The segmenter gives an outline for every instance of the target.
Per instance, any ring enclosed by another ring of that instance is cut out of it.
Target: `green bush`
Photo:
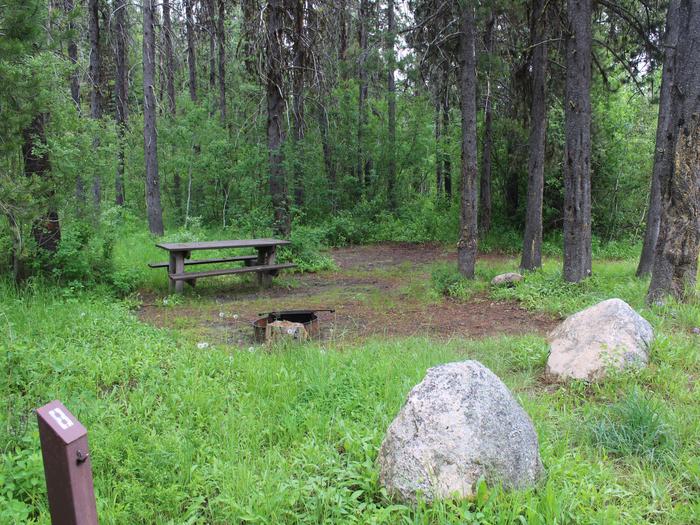
[[[297,270],[311,272],[334,269],[335,265],[333,259],[329,256],[322,253],[325,248],[322,241],[323,235],[323,231],[321,228],[297,225],[295,225],[292,231],[290,238],[291,244],[280,248],[278,253],[280,262],[292,262],[297,264]]]

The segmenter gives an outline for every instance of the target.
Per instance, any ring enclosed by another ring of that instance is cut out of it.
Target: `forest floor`
[[[467,300],[457,300],[439,295],[431,287],[431,272],[439,265],[456,264],[456,253],[443,245],[389,243],[378,245],[350,247],[331,250],[337,270],[314,273],[280,275],[269,290],[258,290],[252,278],[223,277],[198,282],[195,290],[188,289],[182,298],[163,300],[163,296],[153,292],[142,291],[143,303],[139,311],[141,320],[158,326],[187,332],[203,341],[247,347],[254,343],[251,323],[263,312],[296,309],[333,309],[335,312],[319,312],[322,339],[329,342],[347,343],[378,336],[385,337],[426,336],[441,340],[453,338],[479,338],[503,335],[545,334],[557,324],[559,317],[546,313],[526,310],[515,301],[491,299],[485,286],[474,290]],[[505,255],[489,254],[480,256],[480,262],[497,267],[511,267],[517,262]]]

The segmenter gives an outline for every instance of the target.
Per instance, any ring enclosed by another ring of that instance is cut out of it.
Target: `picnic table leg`
[[[174,293],[176,285],[176,281],[170,278],[170,274],[176,273],[176,258],[174,252],[169,252],[168,274],[169,284],[169,293]]]
[[[174,252],[175,262],[175,273],[184,273],[184,262],[186,254],[182,252]],[[184,286],[184,282],[181,280],[177,280],[175,283],[175,293],[182,293]]]
[[[262,278],[261,284],[263,288],[270,288],[272,285],[273,274],[270,272],[265,272],[261,274]],[[265,263],[266,265],[270,265],[275,264],[276,256],[276,251],[275,246],[271,246],[267,251],[267,255]]]

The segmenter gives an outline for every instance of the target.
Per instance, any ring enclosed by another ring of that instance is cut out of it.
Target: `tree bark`
[[[157,150],[156,107],[155,84],[155,18],[156,0],[144,0],[143,7],[143,71],[144,93],[144,151],[146,178],[146,201],[149,229],[151,233],[160,236],[164,234],[159,182]]]
[[[396,98],[395,73],[396,65],[395,49],[395,42],[396,32],[394,6],[394,0],[388,0],[387,5],[387,28],[386,49],[388,70],[387,77],[388,137],[387,183],[388,200],[390,210],[397,210],[396,181]]]
[[[318,113],[319,126],[321,135],[324,163],[329,184],[331,200],[331,211],[335,212],[337,208],[337,176],[336,167],[333,155],[333,149],[329,139],[329,132],[328,113],[325,106],[322,105]]]
[[[189,91],[191,102],[197,102],[197,87],[196,66],[195,45],[194,22],[193,18],[192,5],[195,0],[184,0],[185,5],[186,23],[187,53],[189,80]]]
[[[566,37],[566,62],[567,66],[565,96],[565,152],[564,173],[565,191],[564,214],[564,254],[563,273],[565,281],[578,282],[591,275],[591,196],[590,165],[591,143],[590,133],[591,113],[590,88],[591,84],[591,0],[567,0],[568,30]]]
[[[226,43],[224,26],[225,16],[225,5],[224,0],[218,0],[218,18],[216,26],[218,49],[218,70],[219,92],[219,103],[220,117],[222,126],[226,126],[227,109],[225,83],[226,79],[225,71],[226,49]]]
[[[659,110],[656,134],[656,144],[646,225],[643,247],[636,275],[642,277],[651,273],[653,267],[656,245],[659,233],[661,213],[661,179],[668,176],[673,167],[672,152],[665,149],[666,145],[665,135],[669,133],[674,134],[675,130],[669,127],[671,114],[671,95],[673,87],[674,77],[673,65],[675,48],[677,44],[680,21],[678,17],[679,13],[680,0],[671,0],[668,9],[664,42],[664,53],[662,75],[659,99]]]
[[[268,0],[267,12],[267,40],[266,44],[267,64],[266,94],[267,102],[267,131],[270,171],[269,175],[270,191],[273,209],[273,227],[275,234],[285,237],[289,235],[291,229],[291,225],[283,161],[282,147],[285,139],[284,126],[284,111],[285,107],[283,75],[283,56],[284,34],[282,22],[284,14],[282,0]]]
[[[115,63],[116,67],[115,82],[115,102],[118,148],[118,154],[115,182],[115,203],[120,206],[125,203],[124,186],[125,148],[125,134],[128,121],[128,38],[127,15],[127,5],[126,0],[114,0],[115,32]]]
[[[68,57],[72,67],[70,75],[70,85],[71,97],[79,113],[80,111],[80,81],[79,72],[77,67],[78,55],[78,48],[73,33],[75,30],[75,23],[71,20],[68,24],[68,29],[70,36],[67,46]],[[64,0],[64,11],[68,17],[73,16],[74,6],[74,0]]]
[[[174,61],[172,35],[170,0],[162,0],[163,20],[163,33],[164,47],[166,62],[166,91],[168,102],[168,109],[171,116],[175,116],[176,112],[175,86],[174,81],[174,70],[175,68]]]
[[[306,60],[304,38],[305,0],[294,0],[293,4],[294,22],[294,50],[292,87],[293,91],[293,102],[292,106],[293,118],[293,136],[295,147],[295,152],[293,165],[294,195],[295,206],[300,207],[304,204],[303,165],[299,150],[300,144],[304,137],[304,88]]]
[[[671,126],[676,132],[665,135],[664,146],[668,152],[674,152],[674,162],[669,174],[661,173],[662,209],[660,228],[650,286],[647,297],[648,301],[662,301],[669,295],[680,301],[685,301],[696,295],[696,284],[700,243],[700,145],[700,4],[695,0],[681,0],[679,11],[680,24],[677,45],[673,62],[674,78],[671,106]]]
[[[100,40],[99,11],[99,0],[88,0],[88,18],[90,50],[89,67],[89,73],[91,86],[90,107],[90,115],[92,119],[99,120],[102,116],[102,98],[100,76],[101,63]],[[93,201],[96,209],[99,209],[101,198],[101,179],[100,175],[96,173],[93,177],[92,191],[93,195]],[[92,146],[96,149],[99,145],[99,138],[95,137]]]
[[[491,56],[493,52],[493,31],[495,23],[495,17],[493,12],[491,12],[486,27],[484,39],[488,62],[486,74],[486,94],[484,104],[484,131],[479,199],[479,229],[482,236],[486,235],[491,230],[492,200],[491,194],[492,168],[492,146],[493,142],[492,121],[491,88],[490,76],[491,70]]]
[[[436,192],[439,200],[441,197],[444,190],[442,151],[442,138],[441,119],[442,115],[441,111],[442,105],[442,91],[439,85],[436,86],[435,103],[435,164],[436,186]]]
[[[459,43],[461,127],[461,179],[460,236],[458,244],[458,267],[461,274],[468,278],[474,278],[477,252],[477,200],[476,196],[477,172],[477,139],[476,116],[476,67],[474,7],[469,3],[461,12]]]
[[[214,2],[216,0],[203,0],[206,1],[209,26],[208,28],[209,42],[209,86],[210,96],[213,97],[216,89],[216,59],[215,42],[216,26]]]
[[[23,130],[23,137],[22,152],[24,164],[24,172],[27,177],[35,177],[39,179],[45,179],[49,177],[51,172],[51,167],[48,150],[44,147],[46,142],[46,126],[49,114],[41,113],[34,118],[28,127]],[[61,238],[60,224],[58,214],[52,202],[53,193],[51,189],[48,195],[48,208],[45,214],[36,220],[32,226],[32,235],[38,247],[53,254],[57,251]],[[14,264],[18,271],[16,278],[21,277],[19,270],[22,265]],[[19,254],[13,256],[18,259]]]
[[[529,150],[527,204],[522,256],[520,267],[525,270],[532,270],[541,267],[542,224],[546,127],[546,81],[547,47],[545,40],[546,29],[545,0],[533,0],[531,28],[531,43],[533,47],[531,57],[531,94]]]
[[[449,71],[450,64],[447,60],[443,64],[443,76],[442,117],[442,128],[441,132],[442,136],[442,159],[443,169],[442,167],[445,194],[450,200],[452,196],[452,166],[450,154],[448,150],[448,146],[450,139],[450,106]]]
[[[368,120],[366,105],[366,101],[368,93],[368,76],[366,66],[366,62],[368,49],[367,25],[369,14],[369,4],[368,0],[360,0],[360,8],[358,24],[358,44],[360,54],[358,62],[358,117],[357,140],[357,175],[361,191],[363,191],[366,184],[366,168],[368,161],[364,147],[364,133]]]

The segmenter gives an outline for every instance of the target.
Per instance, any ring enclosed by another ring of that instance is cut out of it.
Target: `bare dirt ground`
[[[399,337],[422,335],[444,340],[455,337],[476,338],[501,335],[544,334],[555,326],[559,320],[545,314],[529,312],[514,302],[496,301],[490,299],[487,292],[480,293],[465,302],[435,296],[430,287],[430,264],[457,260],[454,251],[439,245],[420,245],[393,243],[372,246],[352,247],[333,250],[331,254],[338,267],[338,271],[299,275],[289,274],[277,279],[270,290],[258,290],[252,282],[234,278],[211,279],[173,305],[164,305],[162,296],[143,296],[144,303],[139,312],[141,319],[157,326],[184,330],[210,342],[246,346],[253,344],[251,324],[261,313],[287,309],[335,309],[335,313],[325,312],[319,313],[323,339],[349,341],[373,337]],[[482,258],[498,262],[506,260],[504,256],[490,255]]]

